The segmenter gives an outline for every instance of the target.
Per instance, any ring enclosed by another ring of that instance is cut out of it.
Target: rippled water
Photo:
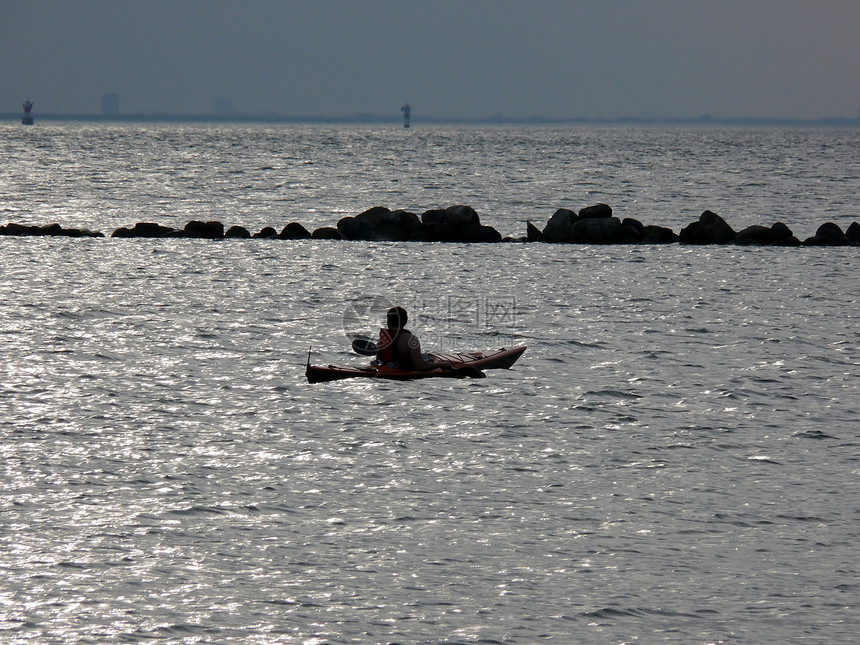
[[[802,239],[811,236],[820,224],[833,220],[844,228],[857,218],[857,196],[860,192],[860,129],[829,130],[611,127],[595,128],[364,128],[358,127],[59,124],[44,123],[32,128],[0,124],[0,218],[31,224],[59,223],[110,232],[141,220],[182,227],[190,219],[215,219],[256,229],[297,221],[312,230],[377,205],[416,211],[467,203],[504,235],[524,236],[527,218],[542,227],[558,207],[578,209],[601,201],[611,205],[618,215],[679,230],[707,209],[719,213],[738,230],[753,224],[784,222]]]
[[[1,238],[3,279],[0,283],[0,446],[3,468],[0,521],[0,639],[6,642],[507,643],[559,642],[851,642],[858,630],[858,478],[860,467],[857,251],[853,248],[813,249],[396,244],[305,242]],[[31,192],[5,165],[2,206],[9,220],[109,228],[144,219],[169,224],[218,212],[224,222],[266,226],[297,219],[311,226],[333,223],[329,213],[353,213],[372,205],[473,203],[489,224],[520,221],[484,215],[544,210],[590,192],[577,183],[564,193],[566,158],[539,163],[510,155],[471,177],[453,160],[448,189],[433,160],[448,159],[482,131],[438,129],[420,136],[449,142],[419,153],[427,178],[402,180],[394,169],[404,133],[341,129],[305,131],[307,153],[288,153],[320,171],[316,222],[295,215],[314,200],[310,189],[271,191],[269,183],[294,181],[278,158],[280,130],[259,128],[107,128],[105,136],[146,139],[141,157],[167,156],[161,169],[122,170],[133,154],[92,144],[94,127],[58,126],[23,135],[82,159],[79,168],[48,166]],[[424,345],[479,348],[525,343],[530,348],[511,371],[493,371],[483,380],[307,385],[303,371],[309,348],[315,363],[358,364],[344,333],[362,325],[371,333],[376,309],[387,300],[407,304]],[[618,171],[594,166],[600,201],[642,204],[648,194],[690,194],[677,182],[648,184],[629,151],[675,136],[672,131],[627,131],[628,146],[605,149],[620,160]],[[753,153],[789,165],[830,137],[829,149],[845,151],[857,133],[756,133],[805,145]],[[226,166],[260,156],[260,166],[220,186],[218,162],[169,180],[179,160],[209,149]],[[732,159],[732,145],[688,166],[713,202],[729,171],[707,170],[713,158]],[[321,153],[329,136],[351,142],[356,151],[334,162]],[[635,176],[625,201],[603,199],[626,168]],[[788,223],[800,231],[848,198],[847,189],[807,218]],[[792,201],[770,186],[756,198],[787,213]],[[522,153],[533,130],[513,130],[513,152]],[[521,170],[531,174],[522,191],[506,183]],[[807,214],[818,198],[809,195],[794,212]],[[534,148],[540,152],[550,134],[538,128]],[[855,180],[828,178],[827,189]],[[813,171],[798,183],[820,185]],[[469,187],[485,204],[461,196]]]

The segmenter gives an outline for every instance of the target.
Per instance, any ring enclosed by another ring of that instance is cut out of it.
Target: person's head
[[[394,330],[402,328],[406,325],[408,318],[407,312],[403,307],[391,307],[387,312],[386,319],[388,329]]]

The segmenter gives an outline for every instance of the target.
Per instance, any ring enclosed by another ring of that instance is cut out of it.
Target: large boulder
[[[166,237],[176,232],[176,229],[151,222],[138,222],[130,229],[125,227],[115,230],[110,237],[125,238],[161,238]]]
[[[770,234],[770,228],[762,225],[754,225],[746,228],[737,233],[734,242],[737,245],[745,246],[752,245],[758,245],[763,246],[769,244]]]
[[[573,224],[571,231],[570,243],[579,244],[611,244],[616,243],[616,237],[622,227],[622,223],[620,219],[616,217],[602,218],[591,217],[591,218],[580,219]]]
[[[502,241],[502,236],[496,229],[490,226],[482,225],[469,225],[459,229],[457,241],[467,243],[497,243]]]
[[[580,219],[601,218],[611,218],[613,212],[611,207],[604,203],[600,203],[592,206],[586,207],[580,210],[578,216]]]
[[[100,238],[105,236],[104,234],[98,231],[93,231],[88,229],[70,228],[61,228],[52,234],[57,236],[77,238],[84,237]]]
[[[543,234],[541,230],[536,227],[529,221],[527,221],[526,232],[526,241],[531,242],[537,242],[544,241]]]
[[[449,207],[442,209],[433,209],[423,212],[419,221],[426,227],[435,227],[439,230],[446,229],[452,232],[464,227],[481,225],[479,217],[476,211],[468,206],[458,205]]]
[[[706,209],[700,216],[698,221],[690,224],[682,229],[679,238],[681,243],[695,245],[729,244],[735,240],[736,232],[718,215]]]
[[[636,244],[640,243],[644,236],[644,225],[638,220],[631,218],[626,218],[621,221],[622,226],[616,234],[615,239],[613,243],[618,244]]]
[[[803,243],[806,246],[847,246],[849,243],[849,239],[838,225],[832,222],[827,222],[819,227],[813,237],[805,239]]]
[[[336,227],[343,239],[350,240],[368,240],[372,238],[374,228],[372,224],[366,220],[362,220],[354,216],[347,216],[338,221]]]
[[[421,230],[422,226],[419,217],[414,213],[403,210],[395,210],[383,215],[377,234],[377,239],[388,241],[404,241],[409,240],[411,236]]]
[[[440,240],[433,236],[426,226],[422,225],[421,229],[412,234],[408,239],[408,241],[413,242],[436,242]]]
[[[36,227],[9,222],[6,226],[0,227],[0,235],[11,236],[20,236],[29,235],[31,230]]]
[[[312,233],[312,239],[325,240],[343,240],[344,238],[339,229],[332,227],[323,227],[315,229]]]
[[[432,220],[428,222],[423,222],[422,230],[419,233],[412,237],[411,241],[453,242],[457,241],[457,236],[454,230],[444,222]]]
[[[679,241],[679,236],[669,228],[655,225],[648,225],[643,227],[643,235],[639,242],[642,244],[672,244]]]
[[[251,235],[249,231],[244,227],[236,225],[232,225],[224,234],[224,237],[228,239],[250,239]]]
[[[566,243],[570,241],[571,235],[571,228],[578,218],[576,213],[568,209],[561,208],[557,210],[548,221],[542,232],[543,241],[551,243]]]
[[[105,237],[102,233],[88,229],[70,228],[63,228],[60,224],[56,223],[40,226],[25,225],[14,223],[8,223],[7,225],[0,227],[0,235],[13,236],[40,236],[63,237]]]
[[[800,243],[790,230],[784,223],[778,222],[769,227],[761,225],[756,225],[750,226],[737,233],[734,240],[735,245],[747,246],[751,245],[772,246],[798,246]]]
[[[304,226],[296,222],[291,222],[284,227],[278,236],[279,239],[283,240],[287,240],[310,239],[312,235]]]
[[[218,221],[210,221],[204,222],[196,220],[192,220],[187,223],[184,228],[184,237],[203,239],[220,239],[224,237],[224,224]]]
[[[53,231],[61,229],[59,224],[45,225],[41,226],[37,225],[26,225],[15,223],[9,223],[0,229],[0,234],[10,236],[42,236],[51,235]]]
[[[502,238],[500,234],[492,227],[481,225],[478,213],[470,206],[456,205],[443,209],[435,209],[424,212],[421,217],[422,229],[409,238],[413,240],[472,243],[500,242]]]
[[[54,224],[43,225],[35,228],[34,235],[39,236],[57,236],[62,229],[61,225],[57,223],[52,223]]]
[[[468,226],[479,226],[481,225],[478,213],[471,207],[463,205],[456,205],[441,209],[435,209],[427,211],[421,215],[421,222],[426,225],[433,224],[442,224],[452,229],[455,229]]]
[[[367,210],[356,216],[347,216],[338,221],[337,227],[344,239],[350,240],[369,241],[379,241],[383,236],[381,232],[384,216],[388,215],[391,211],[387,208],[381,206],[377,206]]]
[[[337,224],[337,228],[345,239],[350,240],[377,241],[408,241],[412,235],[421,229],[421,223],[416,214],[401,210],[391,211],[384,207],[374,207],[354,217],[344,217]]]
[[[793,233],[788,226],[781,222],[776,222],[770,228],[770,240],[768,243],[769,246],[789,246],[793,247],[802,245],[800,241]]]
[[[273,227],[269,226],[265,226],[258,232],[252,235],[252,239],[276,239],[278,235],[277,231]]]

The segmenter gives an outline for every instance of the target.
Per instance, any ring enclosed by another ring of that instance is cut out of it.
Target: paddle
[[[352,342],[352,350],[359,354],[366,356],[374,356],[378,353],[378,349],[375,343],[368,338],[360,337],[355,337]]]

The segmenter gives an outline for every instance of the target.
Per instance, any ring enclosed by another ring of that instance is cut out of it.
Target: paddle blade
[[[367,339],[357,338],[352,341],[352,348],[357,354],[368,356],[376,356],[378,349],[375,343]]]

